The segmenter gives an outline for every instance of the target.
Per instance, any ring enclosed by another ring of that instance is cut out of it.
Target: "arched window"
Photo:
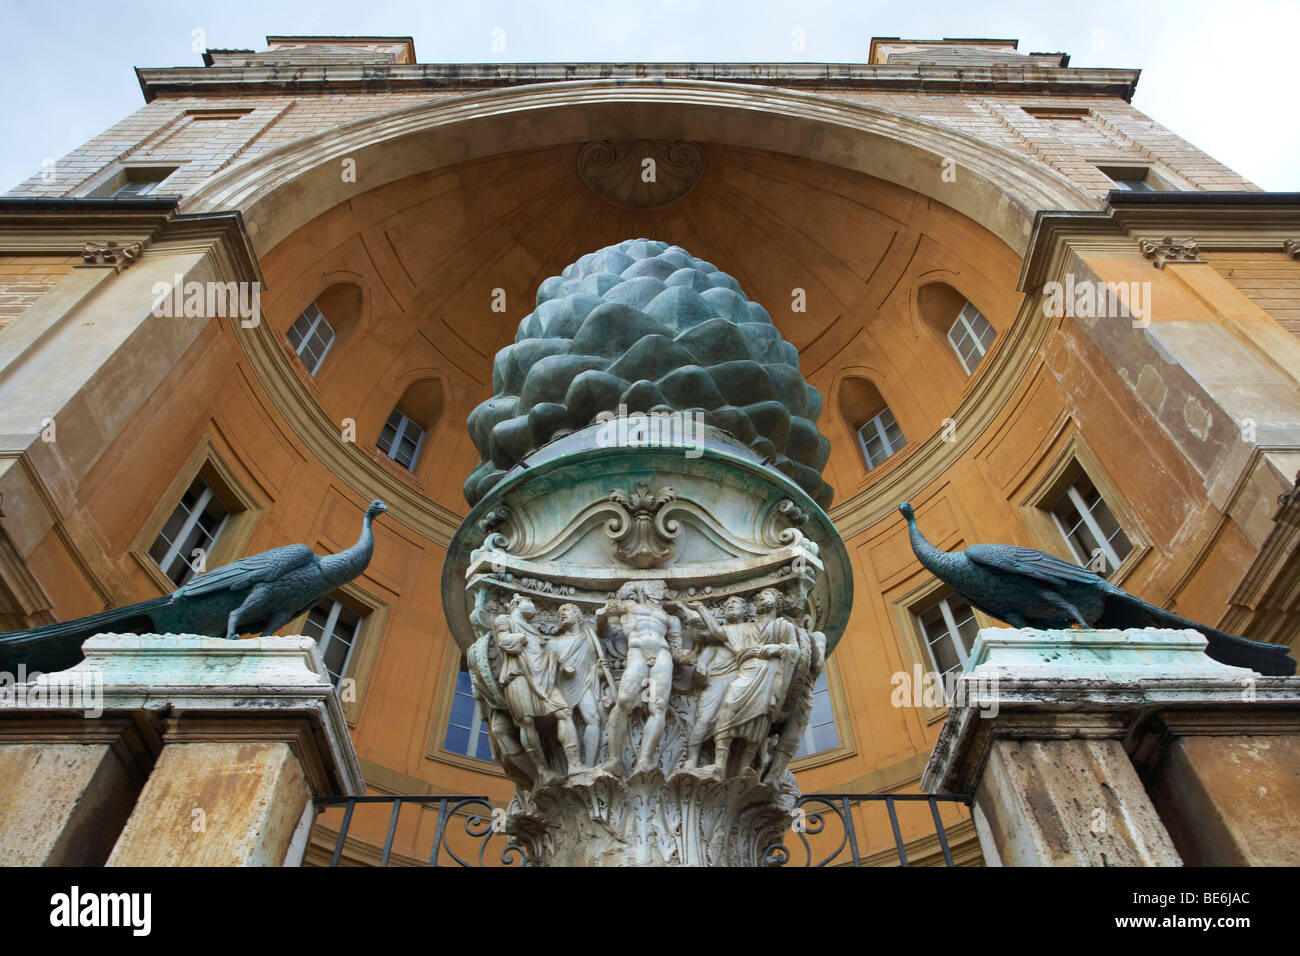
[[[846,423],[857,437],[860,450],[869,469],[877,466],[903,447],[906,441],[894,414],[873,382],[865,377],[849,376],[842,381],[839,392],[840,412]]]
[[[996,331],[979,309],[953,287],[943,282],[932,282],[918,290],[918,306],[923,319],[935,332],[944,337],[967,375],[971,375],[996,338]]]
[[[331,285],[303,310],[287,331],[288,342],[313,377],[318,376],[325,365],[327,357],[349,336],[359,322],[363,297],[359,286],[344,282]]]
[[[421,451],[440,416],[444,400],[441,380],[436,378],[420,379],[409,385],[389,415],[377,439],[377,447],[395,461],[412,472],[416,471]]]

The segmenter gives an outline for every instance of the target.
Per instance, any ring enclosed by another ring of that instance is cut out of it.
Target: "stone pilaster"
[[[0,802],[11,811],[0,815],[0,858],[7,862],[125,866],[156,865],[299,865],[313,813],[312,796],[365,792],[339,701],[312,638],[279,637],[232,641],[184,635],[97,635],[83,644],[85,659],[74,667],[19,687],[10,706],[0,709],[0,764],[19,775]],[[81,687],[86,707],[75,719],[51,689],[61,685]]]
[[[1300,866],[1300,699],[1288,706],[1255,707],[1249,699],[1201,709],[1171,709],[1153,716],[1142,730],[1142,747],[1135,755],[1153,800],[1183,858],[1190,865],[1225,866]]]
[[[1193,630],[1037,630],[988,628],[981,631],[921,784],[929,791],[974,793],[976,826],[987,862],[1004,865],[1175,865],[1210,861],[1210,843],[1238,862],[1263,862],[1267,828],[1287,827],[1286,774],[1294,772],[1292,737],[1280,742],[1300,703],[1300,679],[1263,677],[1248,670],[1220,664],[1204,655],[1205,639]],[[1250,781],[1220,777],[1229,762],[1253,759],[1256,787],[1281,786],[1266,828],[1248,810],[1261,804],[1262,793],[1249,800]],[[1235,714],[1240,737],[1210,737],[1205,720],[1223,727],[1225,714]],[[1241,729],[1241,720],[1272,728],[1274,744],[1261,746]]]
[[[108,859],[116,836],[127,819],[162,743],[147,714],[141,721],[124,716],[92,718],[69,712],[38,713],[26,707],[18,709],[0,708],[0,777],[6,784],[0,791],[0,866],[100,866]]]

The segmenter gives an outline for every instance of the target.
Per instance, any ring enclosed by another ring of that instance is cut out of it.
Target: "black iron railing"
[[[484,866],[488,849],[494,839],[498,840],[500,851],[497,861],[503,865],[527,865],[522,848],[508,840],[498,822],[504,816],[500,810],[496,812],[487,798],[479,796],[379,795],[375,796],[333,796],[317,798],[315,802],[318,808],[343,806],[344,812],[329,866],[338,867],[344,849],[357,805],[391,803],[392,807],[379,866],[388,866],[402,808],[406,804],[437,805],[437,815],[428,867],[458,865],[463,867]],[[463,829],[469,843],[478,847],[473,863],[462,856],[452,844],[451,833],[450,825],[457,815],[463,815]]]
[[[899,819],[897,803],[927,802],[937,841],[946,867],[956,866],[939,809],[941,803],[971,806],[971,797],[963,795],[853,793],[811,794],[802,796],[796,805],[792,831],[802,847],[804,856],[801,866],[865,866],[853,812],[858,805],[885,804],[899,866],[911,866]],[[792,860],[788,836],[784,844],[776,844],[768,848],[764,863],[769,866],[785,866]],[[827,826],[833,821],[839,826],[839,840]],[[809,811],[815,805],[824,808]]]
[[[424,805],[437,812],[427,866],[487,866],[490,846],[496,853],[495,864],[527,866],[524,850],[503,832],[504,813],[482,796],[381,795],[375,796],[331,796],[316,799],[317,808],[343,807],[343,814],[329,866],[339,867],[357,805],[391,804],[379,866],[389,866],[402,808],[408,804]],[[936,836],[945,866],[956,866],[940,811],[940,804],[970,805],[971,797],[962,795],[842,793],[803,795],[796,805],[790,830],[803,854],[802,866],[865,866],[879,860],[880,853],[863,856],[854,810],[863,805],[885,805],[899,866],[911,866],[899,816],[898,803],[927,803],[933,825],[932,834],[923,833],[919,839]],[[788,865],[793,858],[789,835],[784,844],[774,844],[766,849],[763,865],[776,867]],[[458,830],[453,823],[463,818]]]

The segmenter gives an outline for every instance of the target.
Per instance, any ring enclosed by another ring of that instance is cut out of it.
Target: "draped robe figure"
[[[775,616],[760,630],[757,622],[742,632],[747,638],[748,646],[739,649],[737,674],[730,684],[718,714],[715,765],[725,772],[733,741],[739,739],[745,742],[739,765],[741,769],[751,767],[759,748],[766,740],[771,723],[782,707],[799,652],[797,630],[791,622]]]
[[[542,778],[551,775],[536,723],[539,718],[555,717],[559,741],[567,759],[570,772],[582,767],[572,713],[556,682],[558,667],[555,657],[544,648],[538,635],[526,619],[536,612],[530,600],[517,598],[512,604],[512,615],[499,615],[496,619],[496,643],[504,658],[499,679],[511,715],[519,725],[521,743],[538,768]]]
[[[727,623],[717,624],[702,603],[694,602],[690,605],[695,611],[704,626],[707,646],[699,656],[695,667],[696,679],[704,681],[688,741],[687,758],[683,768],[689,769],[697,766],[702,745],[715,735],[718,715],[728,690],[738,670],[737,655],[754,641],[748,639],[755,625],[744,621],[746,606],[743,598],[733,597],[724,602],[723,611]]]
[[[560,693],[568,706],[577,712],[583,721],[582,746],[584,760],[589,767],[597,761],[601,727],[599,699],[600,695],[600,674],[604,666],[598,654],[597,638],[593,630],[584,624],[580,610],[575,604],[564,604],[559,609],[560,631],[547,640],[547,647],[558,668],[558,684]],[[611,686],[611,698],[615,692]]]

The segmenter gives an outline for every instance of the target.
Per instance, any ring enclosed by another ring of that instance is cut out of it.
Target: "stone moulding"
[[[1205,263],[1199,256],[1198,244],[1190,238],[1176,242],[1172,237],[1166,236],[1158,242],[1148,239],[1139,239],[1139,247],[1144,257],[1150,260],[1155,268],[1160,269],[1171,263]]]
[[[666,206],[686,196],[699,181],[704,172],[705,153],[699,144],[685,141],[650,140],[607,140],[588,142],[578,152],[577,163],[579,176],[590,189],[607,202],[625,209],[648,210]]]
[[[392,111],[308,136],[220,172],[184,200],[185,211],[240,209],[258,245],[273,245],[330,207],[360,192],[433,168],[500,152],[502,141],[517,149],[589,141],[594,130],[612,138],[683,138],[782,151],[885,178],[952,206],[996,233],[1014,249],[1024,250],[1038,209],[1096,209],[1098,200],[1046,165],[948,127],[883,108],[774,87],[745,88],[723,82],[676,79],[561,81],[463,94]],[[378,172],[361,186],[340,185],[337,162],[348,156]],[[964,171],[962,192],[954,192],[937,174],[945,157]],[[285,188],[312,201],[295,203],[290,216],[274,194]],[[466,124],[461,136],[452,131],[457,124]]]
[[[85,242],[82,252],[83,264],[93,266],[111,266],[119,274],[130,266],[142,253],[142,243],[133,242],[123,245],[114,240],[109,240],[104,243]]]

